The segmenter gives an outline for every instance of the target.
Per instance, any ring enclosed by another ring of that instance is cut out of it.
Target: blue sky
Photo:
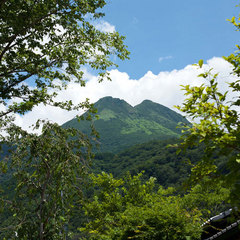
[[[166,1],[158,0],[109,0],[105,8],[103,9],[106,14],[104,20],[115,26],[116,30],[126,37],[126,43],[131,53],[131,59],[124,62],[118,61],[120,71],[126,72],[134,79],[141,77],[149,70],[156,74],[162,71],[168,71],[174,69],[180,69],[189,64],[195,63],[200,59],[208,60],[213,57],[219,57],[230,54],[234,51],[239,38],[239,34],[230,23],[225,20],[238,15],[239,9],[235,7],[239,2],[235,0],[203,0],[199,1],[191,0],[170,0]]]
[[[94,25],[99,29],[105,31],[117,31],[126,37],[126,44],[131,53],[130,60],[123,61],[117,60],[119,68],[110,70],[111,81],[103,81],[100,85],[95,72],[84,66],[86,84],[84,88],[74,83],[70,83],[67,90],[61,91],[57,97],[57,101],[71,100],[77,104],[88,98],[93,103],[106,96],[123,99],[133,106],[137,105],[144,100],[148,99],[168,107],[176,111],[175,105],[181,105],[185,97],[180,85],[199,85],[203,83],[203,79],[196,77],[203,71],[212,68],[219,73],[219,89],[226,92],[227,86],[226,82],[230,82],[236,80],[231,73],[233,67],[220,57],[232,54],[236,49],[235,45],[239,43],[239,34],[231,24],[225,20],[237,16],[240,11],[240,7],[235,7],[239,2],[235,0],[203,0],[199,1],[191,0],[170,0],[166,1],[156,0],[108,0],[108,4],[104,7],[105,17]],[[61,124],[73,118],[78,112],[67,112],[60,109],[41,104],[26,115],[16,115],[16,123],[26,129],[38,119],[47,119]],[[204,59],[204,65],[202,70],[191,65],[200,59]]]

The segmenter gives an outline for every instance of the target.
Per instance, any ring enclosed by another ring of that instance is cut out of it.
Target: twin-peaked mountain
[[[94,126],[100,135],[100,140],[99,138],[100,146],[99,151],[104,152],[117,152],[130,146],[152,140],[158,139],[160,140],[179,137],[180,135],[180,129],[175,128],[179,122],[190,124],[183,116],[164,106],[153,102],[149,100],[145,100],[140,104],[133,107],[123,100],[110,97],[104,97],[94,104],[98,111],[99,119],[93,120]],[[65,127],[73,127],[78,129],[85,133],[89,134],[91,130],[89,121],[78,121],[77,119],[73,119],[62,125]]]

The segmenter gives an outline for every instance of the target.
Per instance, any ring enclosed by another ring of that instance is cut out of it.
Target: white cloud
[[[168,55],[170,56],[159,57],[158,61],[161,62],[164,60],[168,60],[173,58],[173,56]]]
[[[97,29],[104,32],[115,32],[116,30],[115,31],[115,26],[112,25],[106,21],[102,20],[100,22],[99,20],[96,24],[95,22],[94,25],[96,28]]]
[[[110,74],[112,81],[105,81],[99,84],[97,77],[86,72],[85,76],[87,80],[86,87],[81,87],[75,83],[70,83],[68,89],[61,92],[57,98],[57,100],[71,100],[76,103],[82,102],[87,98],[89,98],[91,102],[95,102],[101,98],[106,96],[110,96],[123,99],[134,106],[142,102],[143,100],[148,99],[166,106],[174,110],[176,110],[173,106],[182,104],[184,97],[184,93],[181,89],[180,85],[184,85],[188,84],[193,85],[199,85],[203,83],[202,79],[197,77],[203,70],[188,64],[184,69],[161,72],[158,74],[154,74],[149,70],[144,76],[137,80],[135,79],[131,79],[128,74],[117,70],[111,70]],[[16,121],[18,124],[26,129],[28,125],[32,124],[39,118],[45,119],[46,118],[52,121],[55,121],[61,124],[73,118],[78,112],[68,112],[49,106],[39,105],[33,109],[33,111],[28,113],[23,116],[18,115]],[[230,75],[231,71],[231,65],[221,58],[214,57],[204,64],[203,69],[213,68],[215,72],[220,72],[219,77],[221,90],[226,90],[227,85],[226,82],[230,82],[234,79],[234,75]]]

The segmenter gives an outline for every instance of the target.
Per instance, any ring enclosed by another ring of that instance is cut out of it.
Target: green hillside
[[[157,139],[159,140],[163,139],[176,138],[180,136],[180,130],[175,128],[179,122],[189,123],[186,119],[179,114],[166,107],[148,100],[143,101],[142,103],[134,107],[133,107],[123,100],[110,97],[105,97],[96,102],[95,106],[98,110],[99,119],[93,121],[94,126],[100,135],[99,141],[100,145],[99,152],[117,152],[133,145]],[[78,122],[77,118],[69,121],[62,126],[67,127],[73,127],[79,129],[85,133],[90,134],[90,122],[86,121]]]
[[[179,185],[189,176],[191,165],[190,167],[189,161],[195,161],[200,159],[202,155],[202,151],[199,149],[189,149],[184,155],[182,154],[176,155],[176,148],[170,148],[166,146],[171,143],[176,143],[176,139],[169,139],[171,140],[157,141],[151,141],[146,143],[140,144],[135,145],[117,154],[108,153],[96,154],[92,164],[92,168],[94,172],[99,173],[103,171],[108,173],[112,173],[116,177],[122,177],[129,171],[130,173],[135,175],[143,170],[147,180],[150,177],[155,177],[158,183],[166,187]]]
[[[174,186],[179,186],[189,177],[192,165],[198,162],[203,158],[204,152],[204,147],[203,145],[196,147],[188,148],[185,152],[183,151],[178,154],[176,153],[177,149],[176,147],[168,147],[179,142],[179,139],[170,139],[166,140],[157,140],[135,145],[124,150],[116,154],[112,153],[97,153],[92,161],[92,171],[96,173],[106,172],[111,173],[117,178],[122,177],[128,173],[129,171],[133,176],[144,170],[144,176],[148,179],[151,177],[156,177],[157,183],[165,187]],[[219,172],[223,173],[227,173],[226,161],[226,157],[214,154],[213,159],[217,164]]]

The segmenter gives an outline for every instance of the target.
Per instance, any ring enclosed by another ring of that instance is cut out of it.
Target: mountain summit
[[[159,139],[159,140],[164,139],[175,138],[180,136],[180,130],[175,128],[179,122],[189,123],[184,117],[170,109],[162,105],[149,100],[145,100],[140,104],[134,107],[123,100],[116,98],[108,97],[104,97],[94,104],[98,111],[99,120],[94,120],[94,125],[100,136],[100,152],[117,152],[132,145],[145,142],[152,140]],[[82,121],[78,122],[77,119],[73,119],[62,125],[65,127],[73,127],[78,129],[85,133],[90,134],[90,123],[87,121]]]

